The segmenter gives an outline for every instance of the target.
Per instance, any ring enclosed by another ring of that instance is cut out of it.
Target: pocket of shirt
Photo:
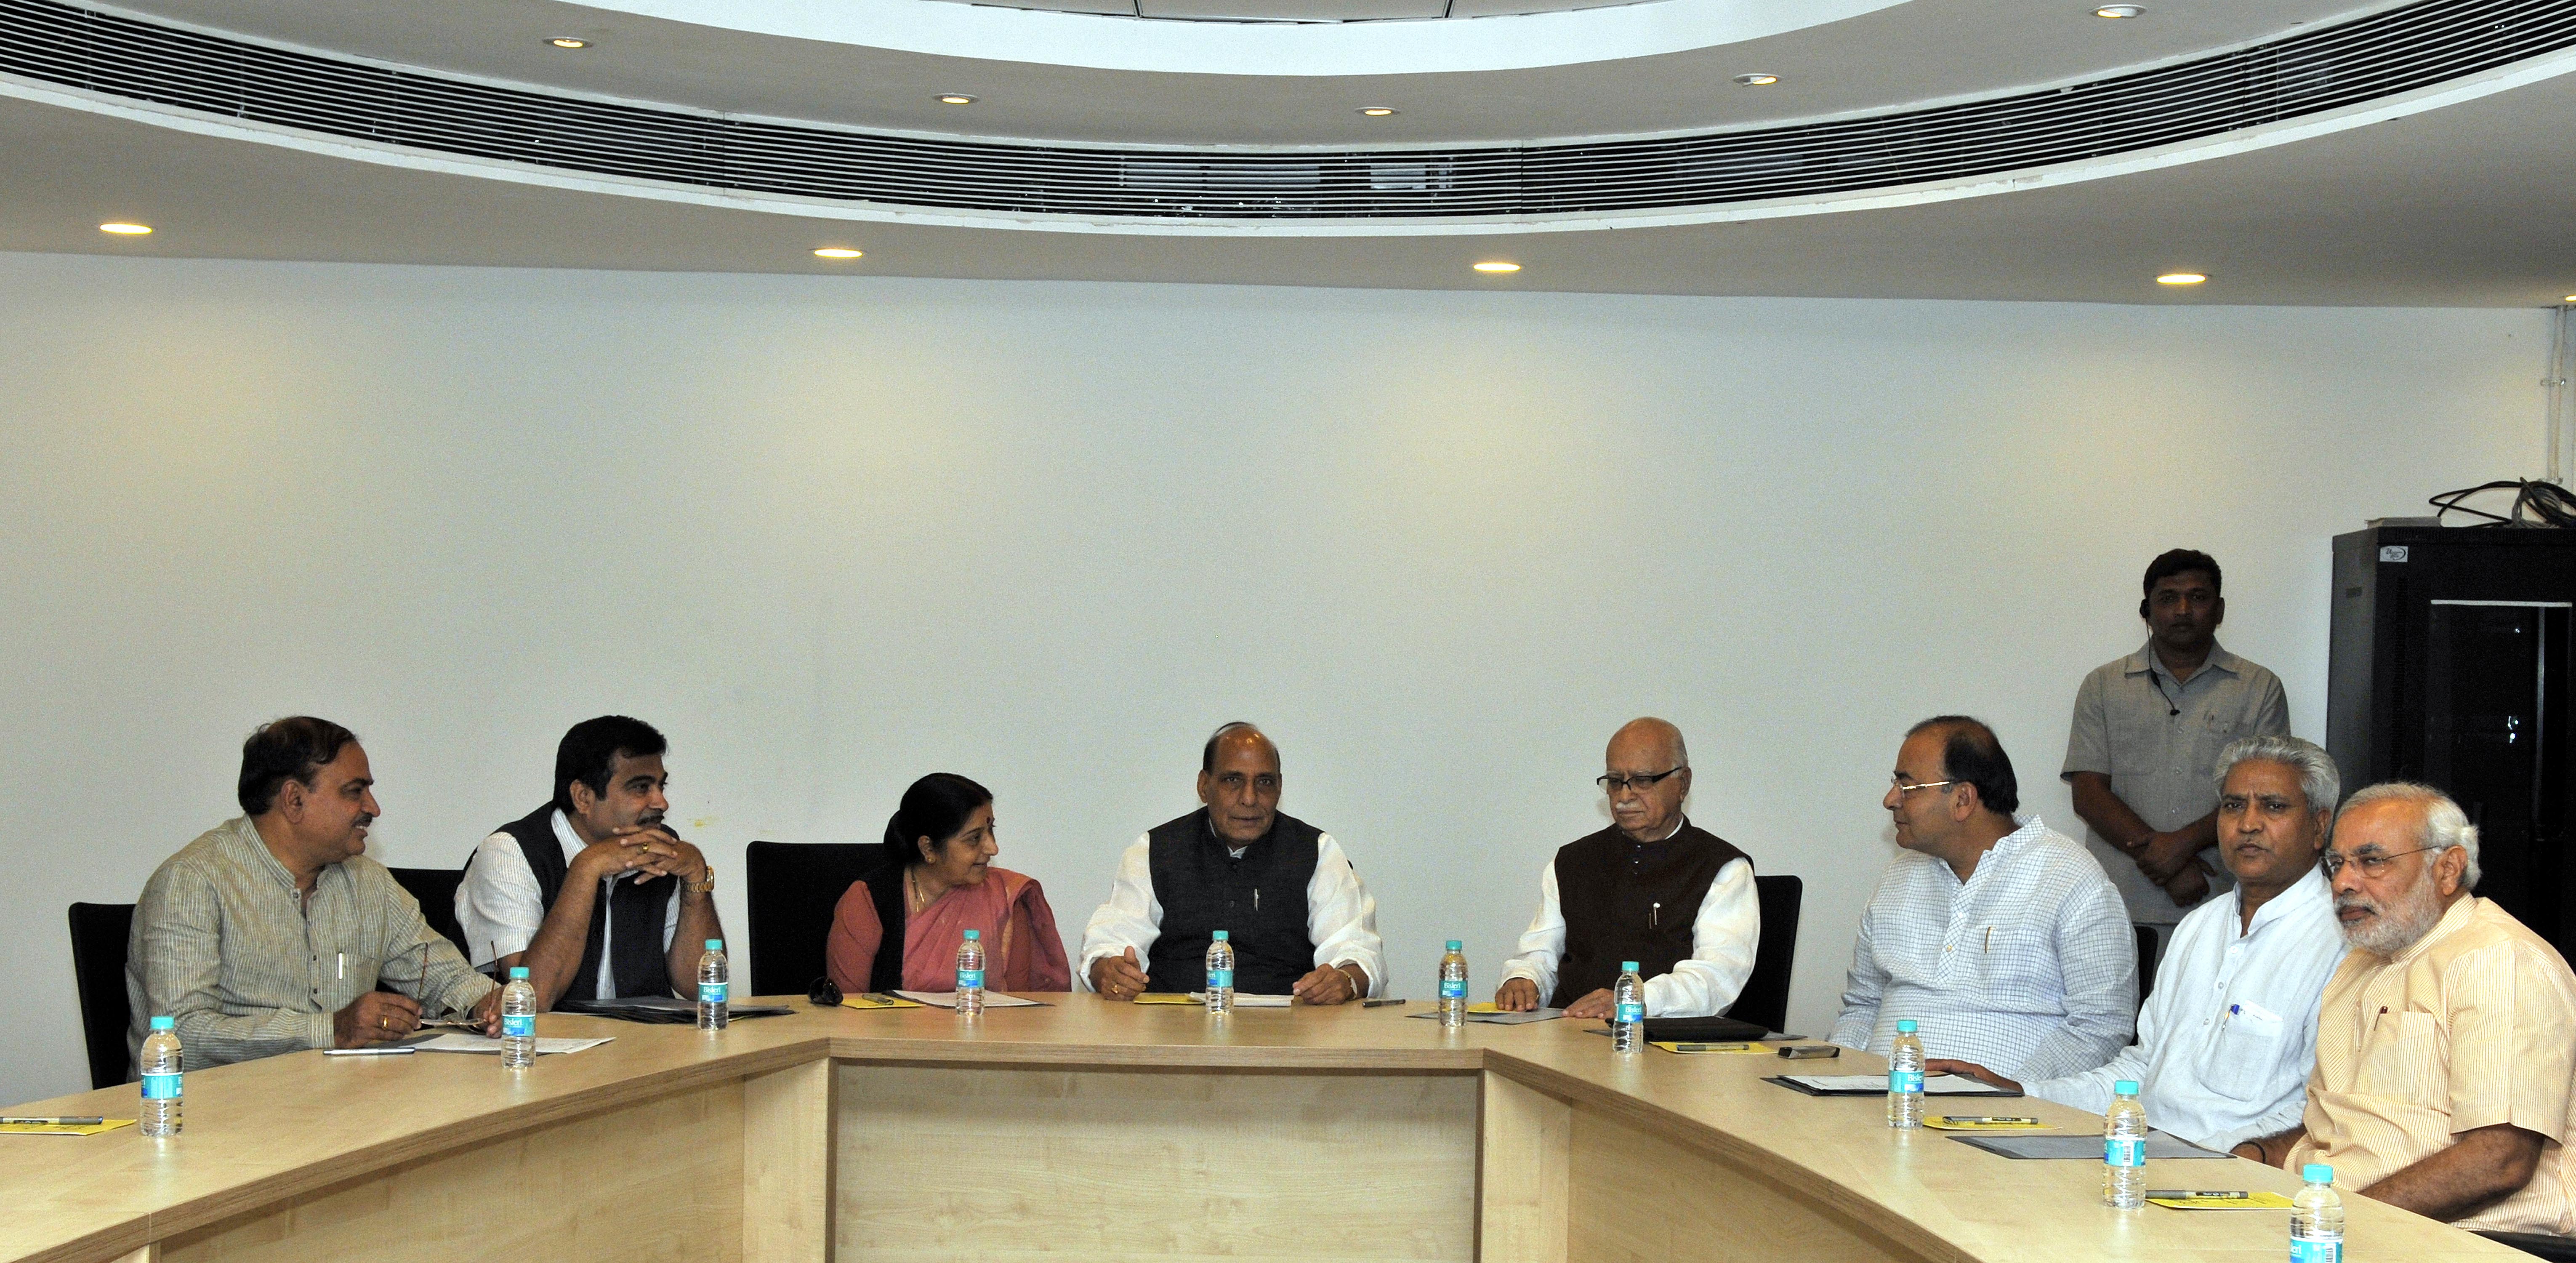
[[[2203,1078],[2211,1091],[2234,1102],[2268,1105],[2267,1083],[2280,1060],[2280,1053],[2288,1028],[2283,1018],[2262,1010],[2240,1005],[2239,1010],[2224,1017]]]
[[[2018,997],[2034,998],[2063,990],[2051,928],[2019,924],[1997,924],[1991,927],[1991,939],[1985,926],[1970,927],[1958,950],[1976,955],[1980,977],[1988,988]]]
[[[2419,1103],[2431,1099],[2435,1090],[2433,1066],[2437,1045],[2437,1026],[2432,1014],[2416,1012],[2395,1012],[2380,1016],[2362,1053],[2355,1087],[2363,1094]]]

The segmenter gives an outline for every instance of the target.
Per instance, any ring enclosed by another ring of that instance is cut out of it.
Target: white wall
[[[724,916],[742,932],[740,846],[749,839],[870,840],[915,775],[954,769],[998,790],[1004,862],[1040,877],[1076,938],[1124,841],[1188,807],[1199,740],[1223,719],[1262,721],[1286,750],[1287,809],[1341,836],[1379,896],[1400,993],[1426,997],[1440,937],[1465,937],[1482,987],[1527,915],[1544,856],[1605,818],[1590,784],[1609,731],[1641,712],[1680,722],[1699,768],[1693,817],[1809,884],[1792,1014],[1821,1035],[1837,997],[1855,917],[1891,847],[1877,802],[1903,725],[1958,709],[1995,722],[2044,816],[2072,823],[2055,771],[2075,681],[2139,641],[2135,578],[2157,550],[2198,545],[2229,567],[2228,645],[2281,672],[2302,734],[2322,727],[2329,536],[2453,486],[2538,470],[2545,326],[2539,313],[1708,300],[136,262],[0,255],[0,717],[0,864],[14,895],[0,921],[0,1102],[82,1086],[63,905],[129,899],[163,856],[229,814],[239,738],[261,719],[309,709],[359,730],[380,776],[379,859],[443,865],[544,796],[553,743],[568,722],[609,709],[649,718],[673,737],[675,817],[724,872]]]

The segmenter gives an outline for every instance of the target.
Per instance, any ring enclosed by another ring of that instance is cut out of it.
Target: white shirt
[[[1645,980],[1645,1013],[1651,1017],[1699,1017],[1723,1014],[1735,1001],[1752,971],[1760,934],[1759,902],[1752,867],[1746,859],[1729,860],[1715,875],[1694,918],[1692,953],[1667,973]],[[1540,909],[1518,942],[1518,953],[1505,962],[1502,979],[1526,978],[1536,986],[1542,1005],[1555,993],[1557,967],[1565,948],[1567,927],[1562,912],[1553,857],[1540,873]],[[1688,824],[1686,818],[1676,824],[1668,839]]]
[[[527,950],[541,925],[546,911],[539,884],[517,840],[506,832],[495,832],[479,844],[455,895],[455,914],[467,939],[470,962],[478,969],[487,968],[500,958]],[[604,923],[595,994],[602,998],[616,998],[610,946],[617,931],[613,905]],[[551,814],[552,830],[563,851],[567,865],[585,846],[560,808]],[[676,936],[680,906],[680,892],[673,890],[661,934],[665,953]],[[647,880],[648,874],[629,873],[602,880],[599,899],[606,904],[614,880]]]
[[[2024,1082],[2069,1075],[2104,1064],[2130,1039],[2135,1009],[2135,938],[2120,896],[2095,859],[2077,842],[2050,829],[2034,814],[1984,854],[1965,884],[1941,858],[1905,851],[1890,862],[1864,914],[1832,1043],[1885,1055],[1899,1019],[1916,1019],[1928,1057],[1972,1061]]]
[[[2330,889],[2321,869],[2315,869],[2255,911],[2250,926],[2240,935],[2240,892],[2234,889],[2188,913],[2174,930],[2138,1024],[2138,1040],[2102,1068],[2024,1085],[2029,1094],[2095,1113],[2107,1111],[2116,1079],[2136,1080],[2151,1123],[2203,1147],[2224,1151],[2247,1139],[2286,1132],[2301,1121],[2315,1048],[2321,994],[2347,950],[2337,927]]]
[[[1327,833],[1319,836],[1316,866],[1307,888],[1309,939],[1315,943],[1314,964],[1318,967],[1347,963],[1359,965],[1369,980],[1367,994],[1378,994],[1384,987],[1383,946],[1375,925],[1375,901],[1365,890],[1338,842]],[[1162,910],[1151,883],[1150,834],[1141,836],[1125,850],[1108,899],[1089,919],[1076,972],[1077,985],[1089,990],[1091,963],[1133,947],[1142,964],[1158,936]]]

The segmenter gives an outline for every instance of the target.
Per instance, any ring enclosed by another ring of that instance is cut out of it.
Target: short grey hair
[[[2325,750],[2311,742],[2284,734],[2255,736],[2238,740],[2225,747],[2218,760],[2214,788],[2223,797],[2226,781],[2238,765],[2250,761],[2271,761],[2296,771],[2309,811],[2326,811],[2329,829],[2333,822],[2340,796],[2341,785],[2338,767]]]
[[[2379,801],[2398,800],[2420,803],[2424,810],[2424,823],[2418,835],[2418,844],[2431,852],[2459,847],[2467,856],[2463,890],[2474,890],[2481,877],[2478,831],[2454,800],[2437,788],[2416,782],[2385,782],[2356,791],[2344,805],[2345,811]]]

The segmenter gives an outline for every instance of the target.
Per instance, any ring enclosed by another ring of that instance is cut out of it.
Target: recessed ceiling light
[[[811,253],[820,258],[838,260],[854,259],[863,257],[863,252],[857,249],[841,247],[825,247],[816,249]]]
[[[1473,264],[1473,270],[1481,273],[1498,274],[1514,273],[1522,269],[1519,263],[1505,261],[1481,261]]]
[[[959,93],[944,93],[936,97],[937,101],[944,104],[958,106],[967,105],[975,103],[977,98],[971,95]]]
[[[2141,17],[2146,12],[2143,6],[2128,4],[2116,4],[2097,7],[2092,11],[2094,16],[2105,19],[2129,19]]]
[[[547,42],[552,46],[564,50],[579,50],[588,47],[588,41],[572,37],[554,37]]]
[[[1766,86],[1779,83],[1779,76],[1767,73],[1748,73],[1735,76],[1733,81],[1742,86]]]
[[[149,225],[129,222],[108,222],[97,225],[100,231],[115,235],[136,236],[149,235],[154,231]]]
[[[1399,113],[1396,109],[1380,106],[1358,108],[1358,114],[1369,117],[1382,117],[1393,116]]]
[[[2209,279],[2206,274],[2187,272],[2175,272],[2161,275],[2155,278],[2158,284],[2170,286],[2187,286],[2201,284]]]

